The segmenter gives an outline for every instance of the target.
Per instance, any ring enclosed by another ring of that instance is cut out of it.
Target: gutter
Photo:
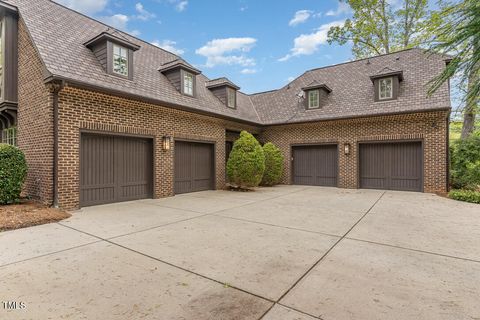
[[[59,135],[58,124],[59,114],[58,109],[59,93],[64,87],[64,82],[63,81],[59,82],[52,82],[48,84],[50,92],[52,95],[53,119],[53,134],[54,138],[53,151],[54,156],[53,163],[53,208],[59,208],[58,189],[58,178],[59,176],[58,171],[59,153],[58,155],[59,145]]]

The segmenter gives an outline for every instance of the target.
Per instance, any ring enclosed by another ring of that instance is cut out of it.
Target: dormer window
[[[194,94],[194,75],[188,72],[184,71],[183,74],[183,93],[187,95],[193,96]]]
[[[123,76],[128,76],[128,49],[125,48],[121,46],[113,44],[113,72]]]
[[[192,97],[196,97],[196,76],[202,72],[195,68],[186,62],[182,59],[176,59],[162,65],[159,70],[181,94]]]
[[[308,109],[315,109],[320,107],[319,100],[319,91],[318,89],[316,90],[312,90],[308,91]]]
[[[315,80],[308,85],[302,89],[305,95],[303,96],[304,98],[305,109],[309,110],[318,109],[327,103],[328,96],[332,91],[327,85],[319,82]]]
[[[214,95],[225,105],[229,108],[233,109],[237,109],[237,92],[240,88],[228,79],[224,77],[220,78],[207,81],[206,86],[210,91]]]
[[[376,74],[369,77],[374,85],[374,101],[378,102],[383,101],[396,100],[399,94],[400,83],[403,79],[403,71],[396,71],[387,67]]]
[[[390,77],[389,78],[379,79],[379,91],[378,89],[379,96],[379,100],[381,100],[392,99],[393,95],[393,79],[394,78]]]
[[[90,49],[98,60],[102,67],[108,74],[127,79],[133,80],[133,53],[141,48],[137,45],[130,42],[119,32],[115,31],[111,33],[104,32],[87,42],[85,46]]]
[[[236,90],[232,88],[228,87],[227,88],[227,106],[231,108],[236,108]]]

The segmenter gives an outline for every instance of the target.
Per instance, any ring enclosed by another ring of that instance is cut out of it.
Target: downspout
[[[53,135],[54,139],[53,144],[53,152],[54,156],[53,161],[53,208],[59,208],[58,191],[58,161],[59,157],[58,152],[59,139],[58,120],[58,110],[59,92],[64,88],[64,81],[60,82],[53,82],[49,83],[49,89],[52,94],[53,114]]]

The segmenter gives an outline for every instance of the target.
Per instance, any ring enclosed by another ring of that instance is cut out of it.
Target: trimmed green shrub
[[[261,146],[254,136],[244,130],[240,134],[240,138],[235,141],[227,163],[227,173],[229,180],[234,186],[242,189],[246,189],[258,186],[262,179],[265,169],[265,157],[264,152]]]
[[[265,171],[262,179],[261,184],[265,186],[272,186],[279,183],[283,172],[283,165],[284,157],[280,149],[271,142],[264,144],[263,149],[265,156]]]
[[[449,193],[449,197],[455,200],[463,201],[468,202],[480,204],[480,192],[471,190],[451,190]]]
[[[7,144],[0,144],[0,204],[8,204],[18,202],[20,195],[23,183],[25,179],[27,171],[27,166],[25,157],[22,151],[15,147]]]
[[[475,190],[480,184],[480,134],[475,134],[467,138],[458,140],[452,144],[451,150],[451,184],[456,189],[470,189]]]

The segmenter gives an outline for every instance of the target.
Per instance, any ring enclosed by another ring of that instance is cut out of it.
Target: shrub
[[[261,184],[267,186],[272,186],[279,183],[283,172],[283,165],[284,157],[281,151],[278,147],[273,144],[269,142],[264,145],[263,149],[265,156],[265,171],[262,179]]]
[[[453,187],[459,189],[467,188],[472,190],[476,188],[480,185],[480,134],[474,134],[468,138],[459,140],[453,143],[451,149],[451,182]]]
[[[0,204],[6,204],[18,202],[20,195],[23,183],[25,179],[27,171],[27,166],[23,152],[17,148],[13,146],[5,144],[0,144]]]
[[[263,149],[257,140],[249,133],[245,131],[241,131],[239,139],[235,141],[227,164],[227,174],[230,182],[239,188],[246,189],[258,186],[262,179],[265,168],[265,157]]]
[[[455,200],[463,201],[468,202],[480,204],[480,192],[471,190],[453,190],[449,192],[449,197]]]

